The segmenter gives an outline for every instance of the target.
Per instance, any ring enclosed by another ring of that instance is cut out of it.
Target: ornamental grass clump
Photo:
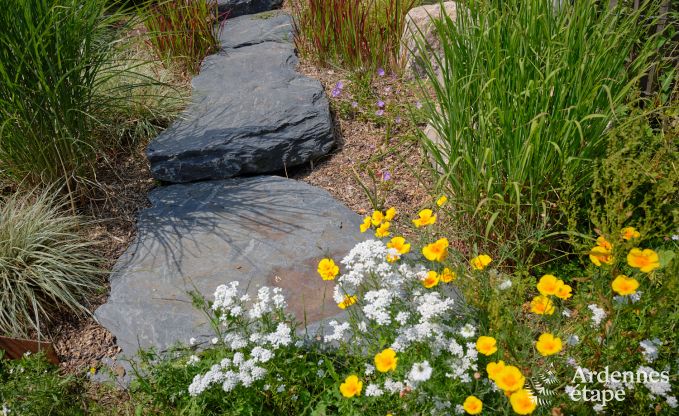
[[[432,160],[432,173],[438,184],[452,194],[451,205],[477,235],[500,241],[509,239],[519,241],[533,230],[553,226],[560,216],[560,203],[569,198],[580,204],[592,184],[592,173],[597,160],[605,155],[608,143],[607,128],[623,119],[641,79],[651,66],[659,39],[648,30],[655,20],[658,2],[643,2],[637,11],[620,4],[609,9],[609,2],[532,0],[524,1],[472,1],[465,2],[465,13],[459,12],[455,20],[445,17],[435,23],[443,51],[435,57],[436,65],[427,66],[428,82],[422,87],[434,96],[425,108],[426,118],[436,134],[422,137],[422,142]]]
[[[216,0],[150,0],[145,7],[141,9],[141,17],[148,31],[149,39],[159,57],[168,68],[176,68],[181,72],[187,75],[194,75],[199,72],[201,63],[206,56],[219,50],[220,45],[219,37],[222,26],[219,22],[218,4]]]
[[[41,332],[45,325],[56,318],[63,312],[79,314],[87,313],[88,296],[103,286],[103,273],[99,266],[100,260],[93,252],[93,243],[83,238],[79,231],[82,223],[80,218],[64,213],[65,203],[48,191],[9,196],[0,200],[0,334],[14,336],[24,336]]]
[[[418,2],[415,0],[295,0],[292,4],[296,33],[296,44],[301,51],[324,65],[337,65],[348,69],[369,72],[378,68],[398,69],[400,40],[404,30],[405,18],[408,12]]]

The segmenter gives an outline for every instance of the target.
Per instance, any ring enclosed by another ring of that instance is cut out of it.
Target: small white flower
[[[508,289],[511,288],[512,284],[512,282],[510,279],[506,279],[508,280],[503,281],[498,287],[499,290],[503,291]]]
[[[212,343],[212,344],[216,345],[219,341],[220,340],[216,337],[214,337],[214,339],[213,337],[211,341]]]
[[[371,375],[374,373],[375,369],[375,367],[374,366],[370,364],[366,364],[365,367],[365,375]]]
[[[2,408],[2,416],[7,416],[9,415],[11,411],[7,405],[3,403]]]
[[[652,340],[647,339],[640,342],[640,346],[643,349],[642,354],[646,362],[651,363],[657,359],[659,351],[658,347],[662,345],[662,342],[656,338]]]
[[[464,409],[463,405],[459,404],[458,403],[455,407],[455,413],[459,415],[463,415],[467,412]]]
[[[378,385],[374,384],[369,384],[366,388],[365,396],[370,397],[378,397],[383,395],[384,394],[383,390],[380,389]]]
[[[566,308],[562,311],[562,315],[567,318],[570,318],[572,314],[572,311],[570,309]]]
[[[199,357],[195,355],[191,355],[188,360],[187,363],[188,366],[194,365],[200,361]]]
[[[591,322],[592,320],[592,326],[596,328],[597,327],[598,327],[607,315],[605,311],[597,305],[595,304],[592,304],[588,305],[588,309],[590,309],[592,313]]]
[[[470,338],[474,337],[476,333],[476,329],[473,325],[468,323],[461,328],[459,332],[462,337],[466,338]]]
[[[569,336],[568,337],[566,341],[567,345],[572,346],[574,346],[578,344],[579,342],[579,336],[574,334]]]
[[[597,413],[600,413],[604,411],[604,405],[602,404],[597,404],[593,406],[593,410]]]
[[[196,344],[196,338],[192,337],[191,337],[189,341],[189,344],[192,346]]]
[[[677,408],[678,404],[677,398],[674,396],[667,396],[666,399],[667,404],[672,408]]]
[[[413,382],[414,384],[418,382],[422,382],[426,381],[430,379],[433,371],[427,360],[423,361],[423,362],[414,364],[409,373],[408,376],[409,381]]]
[[[276,389],[277,393],[282,393],[286,388],[285,384],[282,384]]]

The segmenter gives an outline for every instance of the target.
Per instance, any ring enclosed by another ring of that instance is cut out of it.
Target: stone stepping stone
[[[108,301],[96,310],[95,315],[99,322],[113,333],[125,356],[133,357],[139,347],[156,347],[162,351],[178,341],[186,343],[192,337],[201,338],[210,337],[212,332],[204,314],[192,306],[188,291],[197,290],[210,300],[217,285],[237,281],[253,295],[263,285],[283,288],[291,311],[302,321],[306,318],[310,323],[340,313],[332,298],[333,282],[325,282],[316,274],[317,262],[325,256],[332,256],[338,263],[356,243],[366,237],[358,231],[361,219],[323,190],[298,181],[272,176],[260,176],[166,186],[152,190],[149,197],[153,205],[139,214],[137,237],[118,262],[110,278],[111,292]]]
[[[268,11],[274,9],[280,8],[282,4],[283,0],[218,0],[218,9],[220,14],[224,13],[228,13],[228,17],[231,18],[243,15],[252,14]]]
[[[192,101],[181,117],[148,145],[147,152],[153,176],[162,181],[176,183],[227,178],[243,175],[282,171],[294,166],[303,164],[327,154],[333,146],[334,138],[328,100],[319,81],[303,76],[294,70],[298,62],[294,49],[291,18],[279,11],[228,19],[221,37],[223,46],[222,52],[206,58],[201,68],[201,73],[192,80]]]

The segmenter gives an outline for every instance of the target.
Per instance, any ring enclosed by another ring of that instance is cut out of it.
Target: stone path
[[[210,299],[217,285],[236,280],[253,293],[264,284],[282,287],[295,314],[314,322],[341,311],[332,302],[332,284],[322,281],[315,272],[318,260],[327,255],[342,257],[360,238],[358,216],[332,198],[327,192],[304,183],[275,176],[260,176],[226,179],[237,175],[278,171],[286,167],[304,163],[328,152],[334,144],[328,101],[319,82],[295,73],[296,63],[289,16],[278,12],[228,19],[222,37],[223,51],[206,59],[200,75],[193,80],[193,100],[183,116],[148,146],[148,155],[154,177],[173,184],[154,189],[149,196],[153,206],[139,213],[137,238],[119,260],[112,274],[110,299],[94,313],[98,320],[116,336],[125,356],[132,357],[140,346],[163,349],[178,341],[185,342],[191,337],[212,335],[205,316],[191,305],[188,291],[196,289]]]

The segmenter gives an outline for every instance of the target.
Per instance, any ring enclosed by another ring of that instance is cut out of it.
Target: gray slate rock
[[[218,0],[218,7],[219,13],[228,13],[228,18],[231,18],[243,15],[253,14],[267,11],[281,7],[283,0]]]
[[[213,333],[204,314],[192,306],[188,291],[197,290],[211,301],[217,285],[237,281],[253,295],[263,285],[282,287],[291,311],[302,321],[306,318],[310,322],[320,321],[341,312],[332,300],[333,282],[324,282],[316,273],[318,261],[325,256],[331,256],[338,262],[364,236],[359,233],[360,218],[335,200],[325,191],[301,182],[273,176],[262,176],[185,184],[177,184],[154,189],[149,197],[153,205],[139,214],[137,237],[118,262],[111,277],[111,293],[107,302],[96,310],[95,315],[99,322],[113,333],[126,356],[132,357],[139,347],[157,347],[162,351],[176,342],[187,342],[192,336],[206,341]]]
[[[292,42],[290,21],[288,15],[270,15],[265,18],[258,16],[247,16],[227,22],[222,37],[225,48],[222,53],[206,57],[200,74],[193,79],[192,102],[181,118],[148,145],[147,152],[153,176],[162,181],[178,183],[279,171],[314,160],[328,153],[334,145],[334,138],[328,100],[320,82],[297,73],[294,69],[298,62]]]

